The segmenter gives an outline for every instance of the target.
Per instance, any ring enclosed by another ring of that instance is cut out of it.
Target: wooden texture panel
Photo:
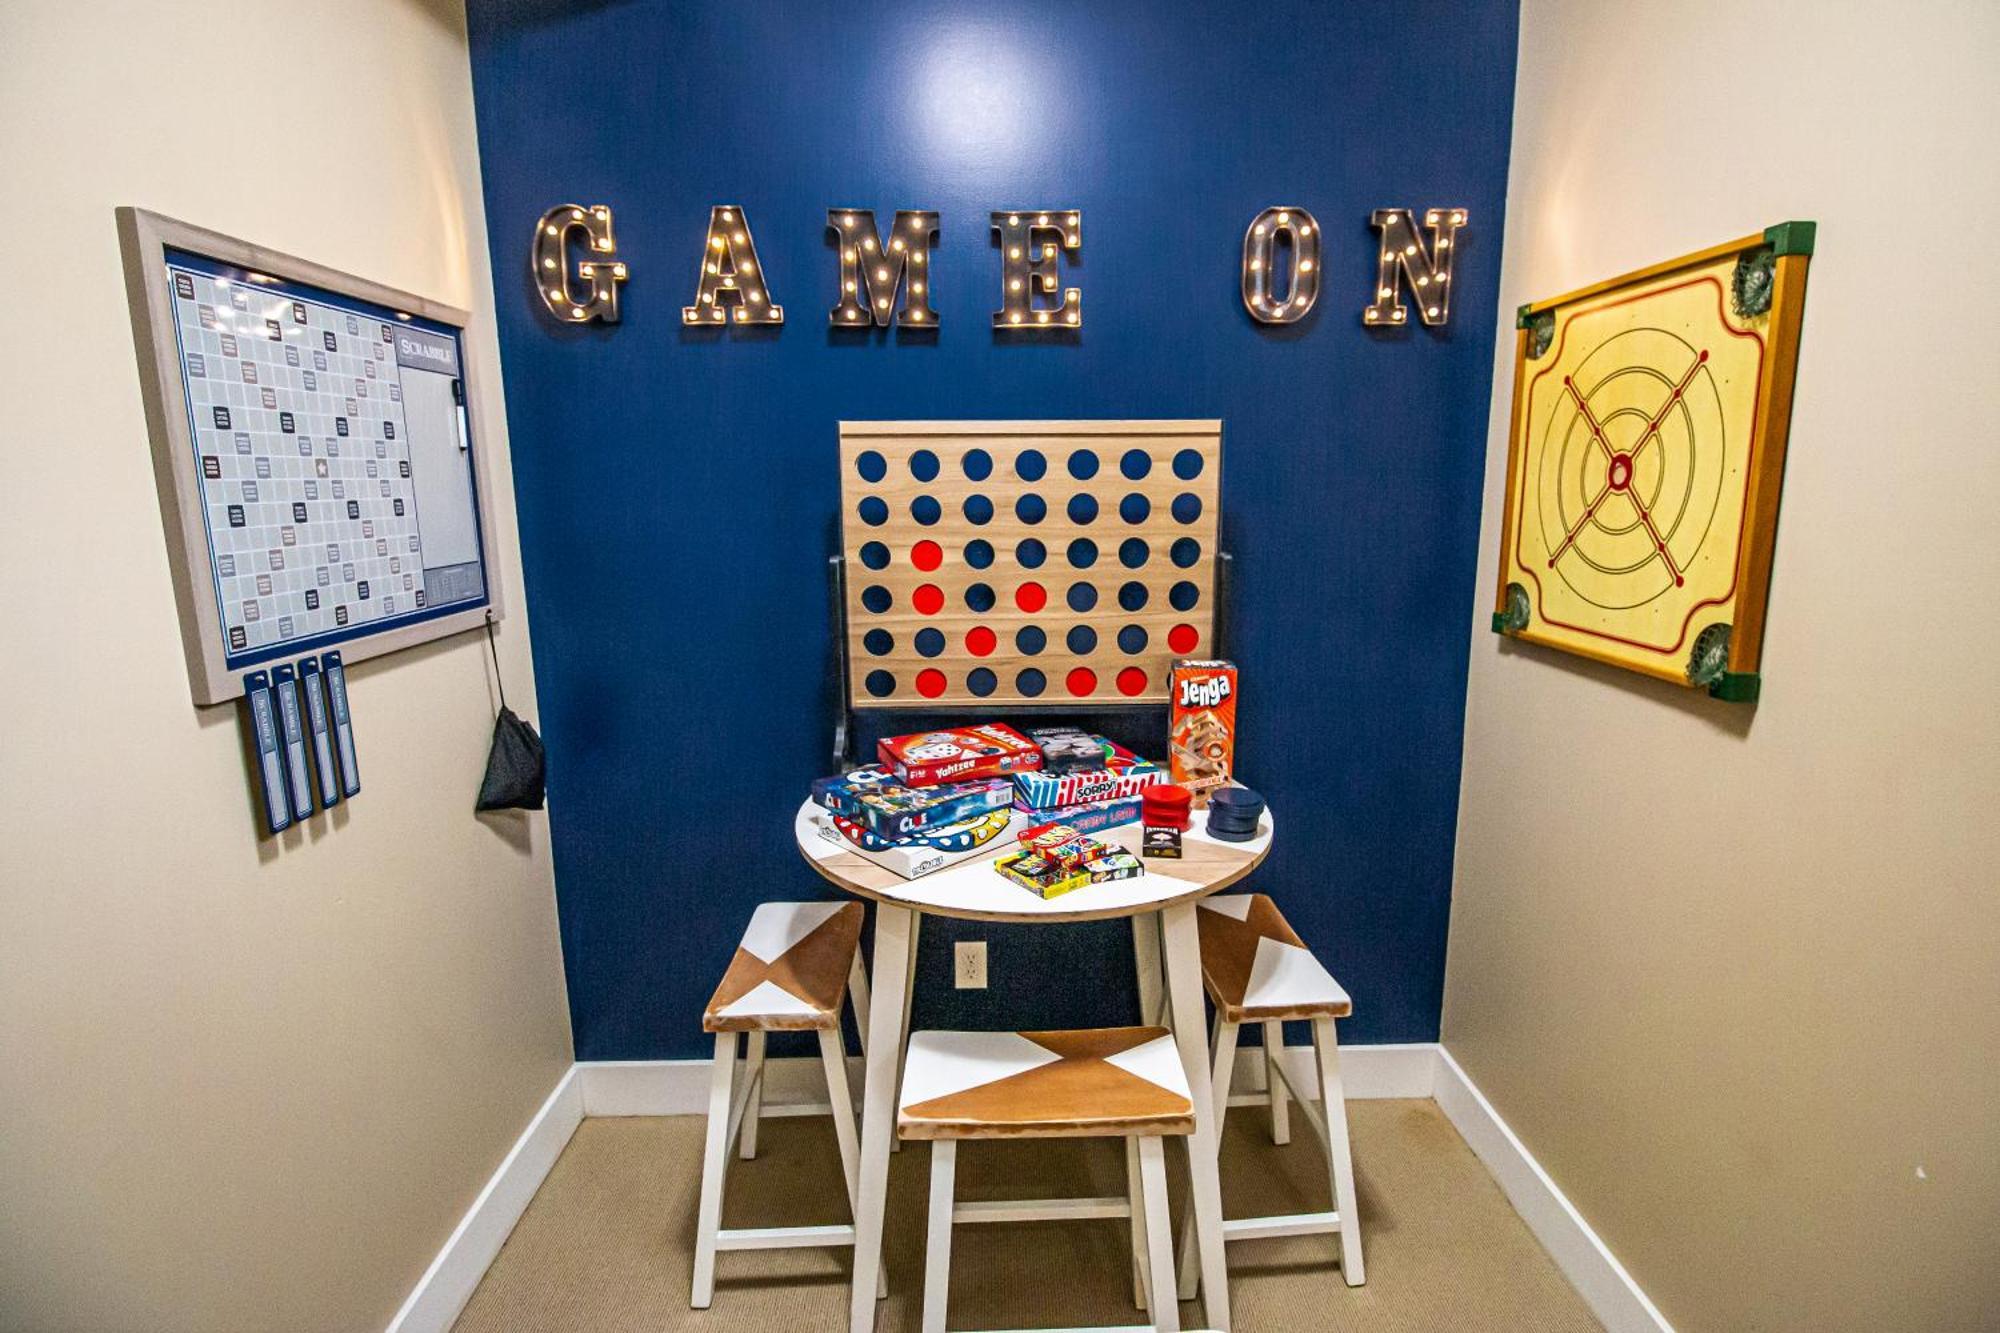
[[[1220,421],[841,423],[840,460],[850,696],[856,708],[1091,700],[1118,703],[1165,703],[1169,662],[1207,652],[1211,646],[1220,478]],[[1035,540],[1046,552],[1039,564],[1023,562],[1023,545]],[[992,551],[983,568],[967,553],[982,540]],[[935,567],[917,557],[925,541],[937,546]],[[1080,630],[1095,641],[1069,641]]]
[[[863,922],[863,910],[858,903],[843,904],[815,925],[798,927],[799,938],[770,957],[760,956],[755,939],[747,939],[735,952],[723,978],[704,1011],[703,1026],[707,1032],[837,1029]],[[773,903],[760,906],[760,913],[822,913],[822,905]],[[759,1006],[759,997],[768,997],[769,1002]]]
[[[1193,1130],[1193,1108],[1168,1030],[1160,1026],[1004,1033],[924,1032],[912,1038],[898,1122],[899,1135],[914,1140],[1183,1135]]]

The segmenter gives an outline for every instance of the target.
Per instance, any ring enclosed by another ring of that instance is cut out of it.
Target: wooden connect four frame
[[[1214,654],[1218,576],[1220,420],[1182,421],[841,422],[842,554],[836,594],[846,699],[853,709],[1090,706],[1167,703],[1172,659]]]

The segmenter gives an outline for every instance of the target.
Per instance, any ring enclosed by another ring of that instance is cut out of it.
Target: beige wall
[[[1796,217],[1818,220],[1759,707],[1737,708],[1488,634],[1513,356],[1512,328],[1499,331],[1480,577],[1474,613],[1460,832],[1443,1030],[1446,1044],[1671,1321],[1683,1329],[1974,1329],[2000,1318],[2000,818],[1999,616],[2000,374],[1985,328],[2000,294],[1990,221],[2000,212],[1993,137],[2000,120],[2000,10],[1989,4],[1524,3],[1502,309]]]
[[[83,3],[12,0],[0,7],[0,200],[14,233],[8,296],[0,311],[0,844],[0,1328],[46,1330],[380,1329],[571,1059],[543,817],[480,821],[470,811],[492,719],[484,642],[468,635],[358,666],[351,682],[366,790],[350,807],[273,843],[255,839],[235,709],[191,707],[158,512],[112,208],[138,204],[474,310],[473,353],[485,361],[482,442],[496,478],[494,526],[514,613],[501,634],[511,700],[534,714],[462,18],[455,3]],[[222,146],[246,166],[207,171]]]

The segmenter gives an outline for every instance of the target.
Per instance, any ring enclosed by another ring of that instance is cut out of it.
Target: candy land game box
[[[1083,835],[1067,824],[1051,823],[1020,830],[1021,850],[1001,856],[994,864],[996,871],[1047,900],[1092,884],[1134,877],[1145,873],[1141,862],[1121,847]]]

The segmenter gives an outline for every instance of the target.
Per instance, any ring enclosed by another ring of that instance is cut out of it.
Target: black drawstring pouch
[[[506,705],[491,617],[485,622],[501,701],[494,728],[489,758],[475,808],[480,812],[510,809],[540,810],[544,806],[546,766],[544,746],[533,726],[519,717]]]

